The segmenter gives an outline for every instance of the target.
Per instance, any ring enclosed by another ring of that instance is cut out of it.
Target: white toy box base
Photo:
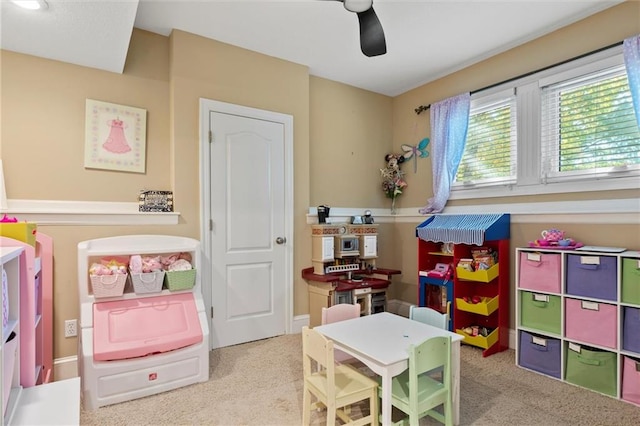
[[[204,335],[201,343],[172,351],[151,355],[145,357],[111,361],[94,361],[92,344],[93,338],[91,329],[83,329],[81,339],[82,350],[79,359],[80,374],[82,378],[82,395],[84,409],[94,410],[100,407],[152,395],[196,383],[208,381],[209,377],[208,346],[209,338],[208,333]],[[206,325],[206,316],[200,312],[200,321]]]

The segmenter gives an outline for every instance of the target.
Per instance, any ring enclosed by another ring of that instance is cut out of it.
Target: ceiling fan
[[[360,43],[363,54],[369,57],[382,55],[387,53],[384,32],[380,22],[373,8],[373,0],[335,0],[342,2],[346,10],[357,14],[360,28]]]

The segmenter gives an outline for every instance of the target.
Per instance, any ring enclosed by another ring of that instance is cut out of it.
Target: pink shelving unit
[[[41,233],[36,233],[36,247],[20,241],[6,237],[0,237],[0,245],[8,247],[22,247],[24,252],[20,259],[20,380],[21,386],[25,388],[52,381],[52,371],[53,355],[52,350],[53,288],[53,246],[51,237]]]

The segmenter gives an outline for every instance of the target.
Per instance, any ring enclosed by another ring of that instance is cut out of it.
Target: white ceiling
[[[374,8],[384,28],[388,54],[370,58],[360,53],[357,15],[347,11],[340,2],[333,0],[172,0],[48,0],[47,10],[32,12],[20,9],[8,0],[2,0],[0,45],[3,49],[118,73],[122,73],[133,27],[168,36],[174,28],[308,66],[310,74],[391,96],[397,95],[622,2],[622,0],[374,0]]]

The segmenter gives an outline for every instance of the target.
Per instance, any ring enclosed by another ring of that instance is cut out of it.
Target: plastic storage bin
[[[567,298],[565,301],[565,334],[566,338],[580,341],[585,343],[617,349],[617,307],[614,305],[589,301]]]
[[[617,258],[612,256],[576,255],[567,255],[566,290],[567,294],[605,300],[617,301]]]
[[[623,359],[622,384],[622,391],[621,395],[622,399],[636,404],[640,405],[640,360],[625,356]]]
[[[561,344],[559,339],[549,338],[536,335],[524,331],[520,331],[519,365],[526,368],[557,378],[561,378]]]
[[[528,292],[520,292],[520,322],[521,326],[555,334],[560,335],[561,331],[561,301],[560,296],[558,296]]]
[[[561,293],[561,255],[535,252],[521,252],[519,262],[519,287],[531,290],[555,293]]]
[[[622,260],[622,281],[621,300],[625,303],[635,304],[640,306],[640,259],[630,259],[626,258]]]
[[[593,390],[613,397],[617,396],[617,356],[615,353],[589,348],[575,344],[569,342],[567,349],[565,379],[567,382]]]
[[[640,354],[640,308],[624,307],[623,314],[623,332],[622,330],[623,349]]]

